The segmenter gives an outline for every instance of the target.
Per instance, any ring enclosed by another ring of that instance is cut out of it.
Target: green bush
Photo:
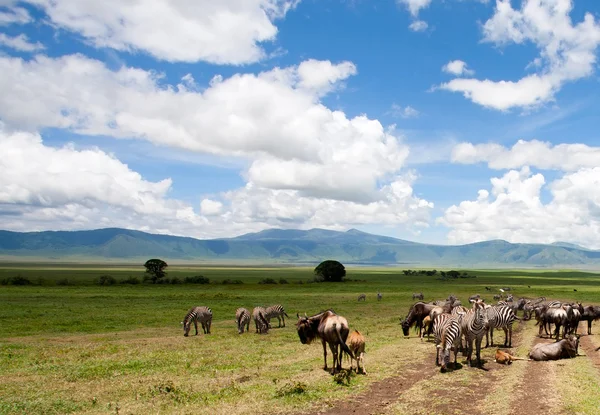
[[[198,276],[186,277],[185,276],[184,282],[187,284],[209,284],[210,282],[209,278],[205,277],[201,275],[196,275]]]
[[[235,285],[243,284],[243,281],[239,280],[236,280],[226,279],[222,281],[222,284],[226,285],[231,284],[237,284]]]
[[[97,283],[99,285],[113,285],[117,283],[116,279],[110,275],[103,275],[98,278]]]
[[[133,285],[140,284],[140,280],[136,277],[132,276],[129,276],[129,277],[121,281],[120,280],[120,284],[129,284]]]
[[[277,284],[277,281],[271,278],[265,278],[261,280],[260,279],[259,284]]]
[[[288,284],[288,281],[286,279],[280,278],[279,280],[279,284]]]
[[[1,281],[0,282],[1,285],[16,285],[20,286],[27,285],[31,285],[32,283],[28,278],[22,277],[20,274],[13,277],[6,278]]]
[[[56,281],[56,285],[63,286],[65,286],[72,285],[68,278],[64,278]]]

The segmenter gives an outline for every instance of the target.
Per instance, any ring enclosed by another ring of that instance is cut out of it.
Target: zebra
[[[494,346],[493,337],[493,332],[494,328],[503,328],[505,335],[504,347],[512,347],[512,326],[514,321],[519,319],[516,315],[511,306],[503,305],[493,305],[491,306],[487,306],[486,311],[488,321],[489,333],[486,334],[486,348],[490,345],[488,338],[488,334],[491,339],[491,346]]]
[[[381,301],[382,297],[382,295],[379,291],[377,294],[377,300],[380,301]]]
[[[436,316],[433,323],[433,329],[436,347],[436,366],[441,366],[441,371],[445,372],[450,360],[450,352],[454,347],[454,364],[456,366],[458,350],[460,344],[461,332],[461,327],[458,319],[447,313],[443,313]]]
[[[362,293],[364,294],[360,294],[358,297],[358,301],[366,301],[366,294]]]
[[[240,334],[244,333],[245,330],[249,332],[249,326],[251,318],[249,311],[245,308],[238,308],[236,311],[236,321],[235,319],[238,329],[238,333]]]
[[[413,301],[414,299],[418,299],[422,301],[424,298],[423,293],[421,292],[417,293],[413,293],[412,296]]]
[[[473,343],[475,340],[476,357],[478,366],[481,366],[481,361],[480,352],[482,340],[487,331],[488,319],[484,303],[480,300],[472,301],[474,308],[459,316],[461,327],[461,332],[465,338],[467,357],[467,361],[470,366],[473,366],[472,361]]]
[[[283,319],[283,327],[285,327],[285,320],[284,315],[289,318],[284,309],[282,305],[278,304],[265,308],[265,315],[266,319],[270,327],[270,320],[275,317],[278,319],[279,326],[277,327],[282,327],[281,323]]]
[[[266,310],[262,307],[258,306],[253,308],[252,317],[254,320],[256,328],[256,333],[268,333],[269,324],[266,318]]]
[[[198,327],[197,323],[200,321],[204,334],[210,334],[210,330],[212,321],[213,314],[211,309],[205,306],[194,307],[189,310],[181,324],[183,324],[184,336],[187,337],[191,328],[191,323],[194,322],[195,331],[195,335],[198,335]]]

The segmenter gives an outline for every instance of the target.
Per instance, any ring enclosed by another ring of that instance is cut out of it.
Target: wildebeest
[[[414,325],[419,331],[420,336],[422,331],[423,325],[423,321],[425,317],[429,315],[432,309],[436,307],[435,305],[426,303],[419,301],[412,305],[410,309],[406,318],[401,322],[403,333],[406,336],[408,336],[410,327]]]
[[[552,343],[542,343],[535,345],[529,354],[529,358],[536,361],[541,361],[556,360],[566,358],[573,358],[578,355],[579,336],[575,335],[569,335],[568,337],[559,341]]]
[[[358,301],[362,301],[361,300],[365,301],[366,299],[366,294],[362,293],[364,294],[360,294],[358,297]]]
[[[424,296],[422,292],[418,292],[420,293],[413,293],[412,296],[413,301],[414,299],[418,299],[422,301],[424,298]]]
[[[334,373],[342,369],[342,353],[338,353],[339,347],[352,358],[354,358],[353,352],[347,347],[346,340],[349,333],[349,329],[347,321],[344,317],[338,315],[330,309],[310,317],[307,316],[301,317],[297,314],[298,320],[296,324],[298,334],[302,344],[309,344],[318,337],[322,341],[324,356],[324,370],[328,370],[327,363],[327,352],[326,347],[328,343],[333,356]]]
[[[600,306],[591,305],[583,307],[583,312],[581,317],[581,321],[587,321],[588,329],[587,334],[591,336],[592,322],[596,320],[600,320]]]
[[[366,371],[364,365],[365,339],[363,335],[359,331],[355,330],[348,336],[346,343],[348,347],[354,354],[354,358],[347,354],[346,354],[350,359],[350,368],[352,371],[353,367],[352,362],[356,359],[357,365],[357,373],[362,373],[366,375]]]

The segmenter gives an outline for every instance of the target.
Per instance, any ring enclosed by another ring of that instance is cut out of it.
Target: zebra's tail
[[[283,313],[286,317],[290,318],[289,317],[285,311]]]
[[[355,359],[355,357],[353,353],[342,338],[340,331],[341,330],[337,328],[337,324],[335,322],[333,325],[333,329],[334,329],[336,333],[341,346],[342,350],[347,354],[353,359]]]

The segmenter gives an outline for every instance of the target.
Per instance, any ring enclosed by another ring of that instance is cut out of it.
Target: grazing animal
[[[583,308],[583,312],[581,318],[582,321],[587,321],[588,329],[586,334],[591,335],[592,323],[593,321],[600,320],[600,306],[596,306],[590,305]]]
[[[333,372],[336,373],[342,369],[342,353],[338,353],[340,346],[342,351],[347,353],[351,358],[355,358],[354,354],[349,348],[346,343],[349,332],[348,322],[345,318],[334,313],[333,310],[328,310],[309,317],[307,316],[301,317],[297,314],[298,320],[296,324],[298,335],[302,344],[309,344],[318,337],[322,342],[324,357],[324,370],[328,370],[327,363],[327,346],[328,344],[333,356]]]
[[[377,294],[377,300],[380,301],[381,301],[382,297],[382,295],[379,291]]]
[[[423,320],[423,330],[421,331],[420,338],[422,342],[423,341],[423,337],[427,332],[428,341],[430,337],[430,332],[432,332],[431,328],[432,320],[430,316],[428,314]]]
[[[404,336],[408,336],[410,327],[414,325],[419,331],[419,337],[422,331],[423,325],[423,319],[430,314],[433,309],[437,307],[437,306],[419,301],[412,305],[409,311],[407,316],[401,323]]]
[[[366,301],[366,294],[362,293],[364,294],[360,294],[358,297],[358,301]]]
[[[491,291],[492,289],[491,288],[486,286],[486,288],[485,286],[486,291]]]
[[[412,296],[413,301],[414,299],[418,299],[422,301],[424,298],[424,296],[422,292],[418,292],[420,293],[413,293]]]
[[[275,317],[277,318],[278,322],[278,327],[282,327],[282,320],[283,322],[283,327],[285,327],[285,320],[284,316],[289,318],[284,309],[282,305],[278,304],[265,308],[265,315],[266,319],[270,327],[270,320]]]
[[[189,310],[181,324],[183,324],[184,336],[187,337],[191,328],[191,323],[193,322],[195,329],[195,335],[198,335],[198,321],[200,321],[204,334],[210,334],[210,330],[212,321],[213,314],[211,309],[205,306],[192,307],[194,308]]]
[[[245,330],[249,332],[249,326],[251,318],[251,316],[249,312],[246,308],[238,308],[236,311],[236,321],[235,319],[238,329],[238,333],[240,334],[244,333]]]
[[[258,306],[253,309],[252,316],[255,323],[256,330],[255,333],[264,334],[268,333],[269,325],[268,321],[266,317],[266,310],[262,307]]]
[[[574,292],[577,292],[577,289],[573,289]]]
[[[493,296],[493,299],[495,300],[499,300],[503,297],[501,295],[497,294]]]
[[[433,328],[436,347],[436,366],[441,366],[441,372],[445,372],[450,362],[450,352],[454,349],[454,359],[453,368],[456,364],[458,351],[460,345],[461,331],[461,326],[458,320],[449,314],[443,313],[436,316],[433,323]]]
[[[475,341],[475,348],[477,363],[477,367],[481,366],[481,361],[480,352],[482,340],[487,331],[488,319],[485,305],[481,300],[471,302],[473,303],[473,308],[467,311],[467,313],[459,316],[461,329],[462,334],[465,338],[467,357],[467,363],[471,366],[473,366],[472,358],[473,348],[473,344]]]
[[[496,363],[510,365],[513,361],[518,360],[526,360],[528,359],[516,357],[511,355],[507,352],[498,349],[495,354],[495,360],[494,360]]]
[[[513,311],[511,307],[503,305],[494,305],[486,307],[489,331],[486,335],[486,347],[494,345],[493,336],[493,332],[494,328],[502,328],[505,334],[505,338],[504,347],[512,347],[512,326],[515,320],[519,319]]]
[[[348,336],[346,343],[348,347],[352,352],[354,354],[354,358],[350,357],[346,352],[346,354],[350,359],[350,369],[353,370],[353,360],[356,360],[357,364],[357,373],[362,373],[366,375],[366,371],[364,365],[365,342],[365,338],[359,331],[355,330]]]
[[[529,359],[536,361],[540,361],[557,360],[565,358],[572,358],[578,355],[579,336],[575,335],[569,335],[568,337],[559,341],[552,343],[542,343],[535,345],[529,354]]]

